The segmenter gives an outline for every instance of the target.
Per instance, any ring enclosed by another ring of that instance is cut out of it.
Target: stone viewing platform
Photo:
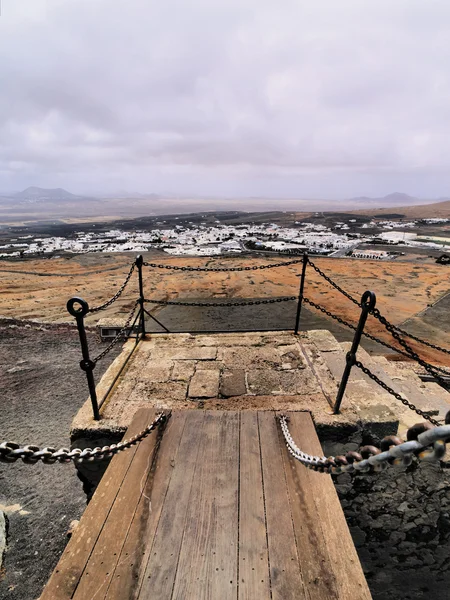
[[[333,415],[332,408],[344,367],[348,344],[339,344],[330,332],[323,330],[314,330],[295,335],[291,332],[224,333],[209,335],[175,334],[149,334],[139,344],[101,409],[101,420],[93,421],[90,401],[86,402],[73,421],[71,432],[72,442],[77,445],[92,446],[92,442],[120,438],[129,426],[136,411],[141,408],[230,410],[255,409],[310,412],[320,438],[344,439],[367,432],[377,438],[404,430],[418,420],[417,416],[373,382],[358,369],[353,369],[339,415]],[[361,347],[357,353],[378,375],[422,409],[434,415],[447,411],[449,394],[435,384],[422,382],[409,362],[390,362],[383,357],[369,356]],[[119,371],[135,342],[129,340],[97,386],[97,396],[101,398]]]

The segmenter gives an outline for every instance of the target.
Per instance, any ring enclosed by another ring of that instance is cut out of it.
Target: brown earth
[[[426,205],[396,207],[392,207],[375,209],[363,209],[347,211],[352,214],[359,214],[380,217],[384,215],[401,214],[406,217],[419,219],[424,218],[450,218],[450,201],[444,201],[442,202]]]
[[[0,316],[56,322],[72,321],[64,306],[71,296],[82,296],[92,307],[101,304],[115,293],[122,283],[134,256],[130,254],[84,254],[66,258],[29,260],[15,263],[0,260]],[[314,262],[346,290],[358,298],[367,288],[377,293],[377,306],[384,315],[395,324],[401,324],[437,301],[450,291],[449,268],[422,257],[418,260],[384,262],[346,259],[314,258]],[[165,300],[179,298],[252,298],[290,296],[298,294],[299,279],[301,264],[280,268],[238,272],[190,272],[144,267],[145,297]],[[308,268],[305,296],[352,323],[357,323],[359,310],[318,275],[312,268]],[[291,260],[277,257],[231,257],[209,258],[185,257],[157,257],[153,256],[144,257],[147,261],[165,265],[223,267],[255,266]],[[138,294],[137,277],[133,277],[122,298],[104,311],[87,316],[87,323],[94,325],[100,317],[124,315],[130,310]],[[434,342],[450,348],[450,333],[442,331],[438,323],[436,329],[430,332]],[[370,317],[367,328],[372,333],[390,339],[381,325]],[[442,356],[421,347],[423,358],[441,361]]]

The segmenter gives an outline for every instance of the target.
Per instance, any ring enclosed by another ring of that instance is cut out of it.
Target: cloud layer
[[[127,189],[192,194],[327,197],[387,193],[396,189],[424,197],[450,195],[450,3],[445,0],[340,0],[279,0],[229,0],[220,3],[209,0],[128,0],[3,0],[0,34],[0,191],[32,185],[61,186],[78,191]]]

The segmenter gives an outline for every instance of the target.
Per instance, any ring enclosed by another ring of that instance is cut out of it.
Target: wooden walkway
[[[250,599],[367,600],[371,597],[330,476],[310,471],[288,456],[274,411],[225,411],[186,410],[173,412],[164,432],[154,432],[137,446],[114,457],[47,585],[40,600],[125,600],[130,599],[223,600]],[[291,413],[290,428],[293,436],[306,451],[320,455],[321,448],[309,413]],[[136,434],[156,414],[150,409],[141,409],[136,415],[126,437]]]

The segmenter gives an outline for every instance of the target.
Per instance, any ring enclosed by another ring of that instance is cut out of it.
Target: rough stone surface
[[[0,509],[0,574],[2,569],[3,559],[4,553],[6,549],[6,519],[4,513]]]
[[[171,379],[174,381],[189,381],[193,375],[195,371],[196,362],[194,361],[182,360],[184,361],[175,361],[172,373]]]
[[[217,348],[213,347],[202,347],[182,348],[175,347],[171,348],[163,348],[158,353],[158,359],[186,360],[214,360],[217,355]]]
[[[242,396],[246,394],[245,369],[235,369],[230,371],[224,372],[221,377],[220,386],[220,395],[224,397]]]
[[[197,369],[190,383],[188,394],[190,398],[212,398],[218,396],[219,384],[219,379],[220,373],[218,369],[214,370],[203,370]]]
[[[450,583],[450,472],[436,464],[421,462],[406,468],[389,468],[376,474],[351,476],[351,483],[341,480],[342,476],[335,477],[336,488],[367,579],[373,596],[374,600],[385,600],[387,596],[411,600],[447,597]],[[347,450],[343,444],[332,444],[324,442],[323,446],[326,454],[339,455]]]

